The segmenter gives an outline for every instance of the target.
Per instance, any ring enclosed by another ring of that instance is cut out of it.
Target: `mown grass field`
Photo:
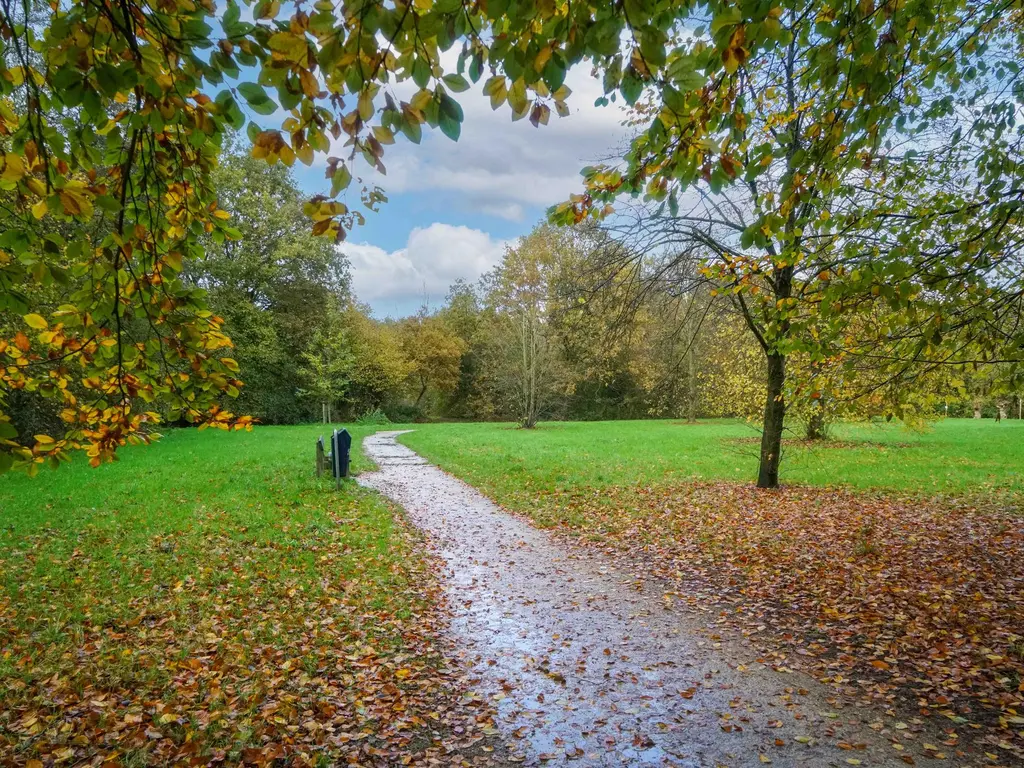
[[[387,764],[405,754],[426,755],[459,712],[448,699],[454,690],[434,646],[438,600],[421,544],[390,505],[351,481],[336,493],[331,478],[314,478],[314,442],[322,427],[260,427],[251,432],[172,431],[153,446],[124,449],[121,460],[92,470],[83,459],[34,477],[0,476],[0,750],[0,762],[39,760],[42,764],[113,760],[126,765],[164,764],[187,760],[268,763],[284,758],[297,764],[333,764],[353,759],[363,764]],[[355,446],[369,429],[354,428]],[[356,451],[355,469],[368,466]]]
[[[109,760],[137,766],[192,761],[396,764],[410,754],[418,762],[451,760],[451,733],[469,742],[489,727],[486,713],[453,697],[460,688],[438,653],[439,595],[423,545],[391,506],[350,482],[339,493],[313,475],[313,445],[323,426],[258,427],[250,433],[171,431],[154,446],[126,449],[119,462],[91,470],[83,459],[31,479],[15,474],[0,479],[0,762],[60,764]],[[757,450],[754,430],[736,422],[549,423],[529,432],[504,424],[427,424],[400,438],[405,444],[538,523],[645,558],[651,572],[679,582],[679,594],[707,606],[740,583],[743,606],[736,618],[772,613],[796,646],[808,621],[818,628],[809,659],[825,648],[847,648],[851,675],[891,675],[898,691],[908,665],[930,686],[909,696],[962,695],[914,639],[941,637],[975,626],[980,644],[957,645],[960,663],[977,670],[972,698],[1016,707],[1024,687],[1020,563],[1024,562],[1024,536],[1005,514],[947,501],[939,508],[861,490],[876,489],[957,497],[1016,499],[1023,488],[1024,423],[950,420],[916,433],[892,425],[840,427],[835,443],[809,448],[795,441],[786,447],[783,481],[801,486],[772,495],[752,490]],[[355,472],[370,467],[357,448],[363,435],[395,427],[353,427]],[[876,629],[903,626],[879,658]],[[948,603],[949,619],[932,611],[938,595]],[[854,493],[813,488],[848,485]]]
[[[507,502],[532,492],[565,490],[576,487],[657,486],[693,479],[751,481],[757,476],[758,432],[739,422],[620,421],[606,422],[543,423],[534,430],[520,430],[509,424],[417,424],[414,431],[399,440],[460,477]],[[1024,421],[952,419],[937,422],[918,432],[895,425],[849,424],[836,427],[833,441],[810,445],[794,439],[784,444],[782,479],[784,483],[947,494],[1024,491]]]
[[[793,440],[783,448],[783,489],[763,492],[754,487],[758,446],[752,429],[734,422],[689,424],[675,422],[553,423],[528,431],[497,424],[427,425],[399,440],[539,526],[620,555],[629,571],[654,577],[666,597],[715,616],[714,632],[730,627],[783,666],[797,665],[867,701],[884,701],[907,720],[926,714],[951,718],[941,747],[923,745],[926,758],[945,759],[949,753],[979,756],[978,765],[1016,764],[1024,758],[1024,732],[1015,726],[1024,708],[1024,529],[1020,524],[1024,422],[948,420],[916,433],[894,426],[847,425],[836,430],[834,442],[811,446]]]

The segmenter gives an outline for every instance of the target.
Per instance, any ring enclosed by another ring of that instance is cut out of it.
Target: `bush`
[[[369,426],[390,424],[391,422],[387,414],[379,407],[366,411],[356,419],[356,423],[362,426]]]
[[[392,404],[387,407],[387,414],[391,421],[395,423],[421,423],[429,421],[425,412],[419,407],[415,405],[405,404]]]

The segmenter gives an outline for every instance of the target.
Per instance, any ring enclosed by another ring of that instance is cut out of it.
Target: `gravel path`
[[[755,661],[755,652],[743,643],[710,638],[698,617],[667,607],[662,598],[593,552],[573,547],[503,511],[468,485],[438,469],[394,440],[400,432],[382,432],[363,441],[363,449],[381,468],[358,479],[404,506],[412,522],[427,532],[448,567],[444,580],[453,612],[451,632],[480,690],[495,702],[502,734],[527,764],[607,766],[650,765],[740,768],[744,766],[906,766],[893,743],[904,741],[906,733],[891,729],[894,720],[857,703],[837,700],[833,692],[802,673],[779,673]],[[951,758],[942,765],[962,765]]]

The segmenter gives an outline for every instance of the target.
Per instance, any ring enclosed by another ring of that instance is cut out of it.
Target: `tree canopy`
[[[491,104],[538,126],[567,111],[566,71],[587,64],[604,83],[603,99],[636,105],[636,136],[620,165],[584,169],[586,191],[551,212],[559,223],[609,215],[622,194],[663,202],[675,217],[699,190],[742,193],[726,238],[705,234],[712,274],[737,298],[773,370],[766,403],[761,485],[776,484],[786,354],[840,332],[843,314],[880,295],[895,315],[885,334],[907,343],[898,356],[945,361],[963,329],[988,328],[969,340],[989,357],[1018,358],[1021,339],[1002,311],[1019,303],[1020,131],[1019,127],[1021,23],[1015,4],[996,1],[838,2],[834,0],[715,0],[701,5],[670,0],[599,3],[439,0],[361,0],[285,5],[275,0],[241,4],[79,0],[40,7],[3,1],[0,17],[0,184],[7,218],[0,242],[0,300],[13,318],[0,344],[7,359],[0,391],[33,390],[61,400],[66,431],[20,445],[8,420],[0,422],[0,467],[32,466],[82,444],[99,462],[158,418],[144,403],[167,400],[180,418],[226,427],[248,424],[223,408],[221,395],[240,386],[222,319],[209,310],[202,291],[180,279],[185,264],[204,256],[204,244],[239,237],[212,180],[228,129],[246,129],[254,158],[287,165],[327,154],[328,191],[305,204],[315,234],[339,239],[384,199],[380,189],[355,181],[367,166],[385,171],[385,147],[401,136],[418,143],[425,125],[457,140],[463,118],[457,95],[478,83]],[[28,284],[69,285],[40,300]]]

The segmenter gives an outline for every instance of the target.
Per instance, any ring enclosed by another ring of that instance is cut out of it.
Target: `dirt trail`
[[[394,439],[400,432],[383,432],[364,440],[363,449],[381,468],[358,479],[404,506],[412,522],[427,532],[448,566],[445,582],[453,612],[451,631],[482,691],[495,701],[503,736],[525,757],[525,764],[608,766],[649,765],[740,768],[744,766],[906,766],[891,743],[903,741],[901,732],[891,730],[892,719],[860,705],[836,700],[833,692],[801,673],[778,673],[755,661],[753,649],[730,641],[716,641],[701,633],[701,621],[684,610],[667,608],[661,596],[639,588],[632,578],[590,551],[579,550],[506,513],[469,486],[428,463]],[[949,759],[943,765],[962,765]]]

